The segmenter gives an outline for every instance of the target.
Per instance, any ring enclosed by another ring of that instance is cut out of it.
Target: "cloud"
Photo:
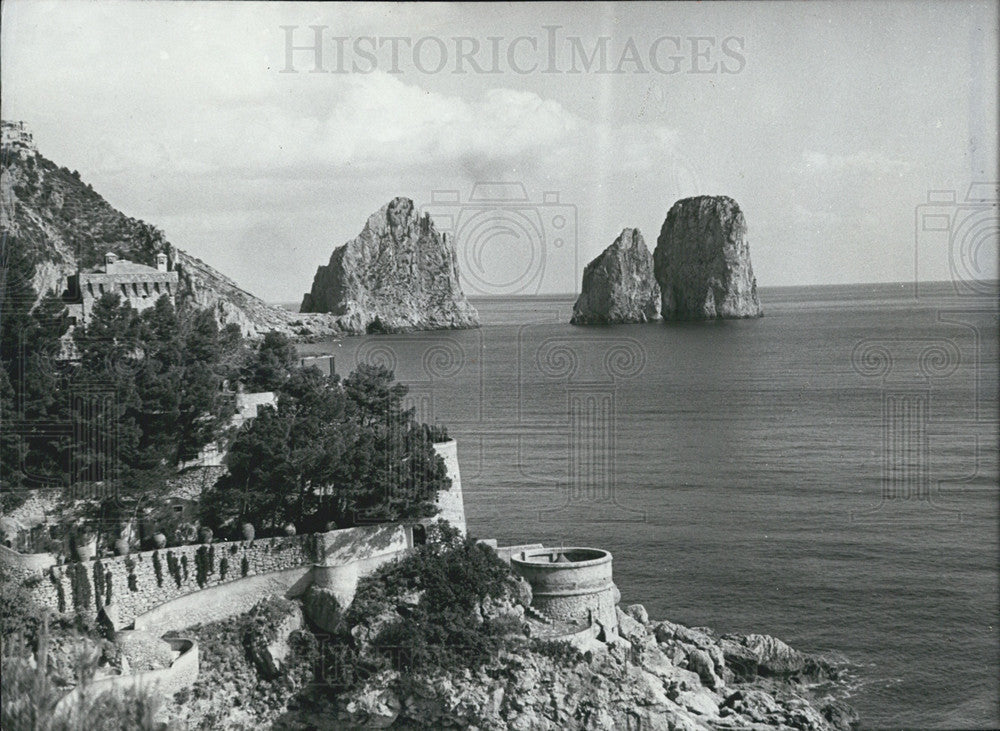
[[[654,125],[612,126],[576,115],[557,102],[532,92],[490,87],[473,99],[430,91],[380,71],[363,76],[354,75],[324,82],[324,107],[310,110],[280,103],[280,95],[268,93],[222,104],[208,100],[191,104],[168,125],[102,136],[93,143],[106,148],[104,160],[118,167],[180,171],[191,175],[224,173],[238,177],[324,176],[336,171],[347,174],[388,174],[421,170],[460,170],[471,179],[541,174],[572,180],[590,174],[606,175],[625,170],[648,172],[670,159],[679,138],[675,129]]]
[[[835,155],[812,150],[804,150],[802,158],[807,170],[820,173],[861,172],[883,175],[907,173],[911,166],[907,161],[891,158],[880,151],[861,151],[851,155]]]

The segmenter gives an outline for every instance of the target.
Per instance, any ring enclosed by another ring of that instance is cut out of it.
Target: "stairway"
[[[545,613],[545,612],[534,606],[529,606],[525,608],[525,615],[530,618],[547,625],[553,625],[554,620]]]

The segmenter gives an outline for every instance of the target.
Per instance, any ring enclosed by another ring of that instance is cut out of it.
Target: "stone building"
[[[167,254],[160,252],[157,256],[156,268],[121,259],[111,251],[105,255],[105,263],[91,271],[78,273],[69,277],[67,290],[64,295],[70,316],[76,324],[86,324],[95,303],[104,294],[117,293],[123,302],[128,302],[134,310],[143,310],[153,306],[161,296],[166,295],[174,303],[178,285],[178,273],[169,269]]]
[[[35,147],[32,134],[28,130],[24,122],[20,121],[15,122],[11,121],[3,120],[0,126],[0,143],[4,147],[19,147],[34,151]]]
[[[618,626],[616,607],[620,599],[620,594],[613,581],[612,568],[612,555],[603,549],[580,547],[526,549],[511,556],[510,561],[513,571],[526,580],[532,589],[531,606],[547,618],[597,630],[597,637],[607,642],[618,636]]]

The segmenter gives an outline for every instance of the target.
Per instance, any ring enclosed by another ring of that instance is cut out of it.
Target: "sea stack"
[[[626,227],[614,242],[586,266],[583,276],[581,293],[574,306],[571,324],[582,325],[641,323],[658,319],[660,314],[660,291],[654,276],[652,257],[639,230]]]
[[[334,250],[327,265],[318,267],[310,292],[305,295],[300,310],[304,312],[325,312],[334,314],[343,330],[350,333],[383,332],[467,328],[479,326],[478,313],[466,298],[460,286],[457,259],[453,243],[437,231],[429,215],[421,215],[409,198],[397,197],[372,214],[357,237]]]
[[[662,300],[661,314],[665,320],[679,320],[759,317],[763,315],[757,292],[756,280],[751,265],[745,218],[736,201],[726,196],[701,196],[679,200],[672,206],[662,227],[653,256],[655,276],[660,288]]]

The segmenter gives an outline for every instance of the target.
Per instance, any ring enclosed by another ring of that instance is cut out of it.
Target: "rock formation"
[[[451,241],[437,232],[429,215],[421,215],[409,198],[396,197],[371,216],[358,236],[335,250],[327,265],[318,267],[310,292],[303,299],[301,311],[333,313],[344,331],[357,333],[466,328],[479,326],[478,314],[463,294],[459,281],[456,253]]]
[[[751,263],[744,216],[734,199],[723,196],[699,196],[678,201],[672,206],[662,227],[653,256],[655,274],[662,296],[661,316],[666,320],[760,317],[762,313]]]
[[[527,729],[743,729],[781,728],[826,731],[853,729],[858,724],[858,713],[840,698],[811,695],[809,684],[837,680],[844,670],[820,657],[806,655],[769,636],[716,635],[706,628],[692,628],[666,621],[651,621],[641,604],[617,610],[622,640],[612,644],[587,639],[577,644],[576,660],[568,646],[559,655],[552,645],[526,644],[515,652],[502,652],[491,669],[449,671],[412,675],[404,687],[399,682],[399,672],[386,671],[340,697],[337,719],[348,727],[376,727],[422,725],[441,728],[462,727]]]
[[[582,290],[574,306],[571,324],[580,325],[631,323],[640,323],[658,319],[660,314],[660,290],[653,273],[653,259],[638,229],[625,228],[614,242],[586,266],[583,275]]]

